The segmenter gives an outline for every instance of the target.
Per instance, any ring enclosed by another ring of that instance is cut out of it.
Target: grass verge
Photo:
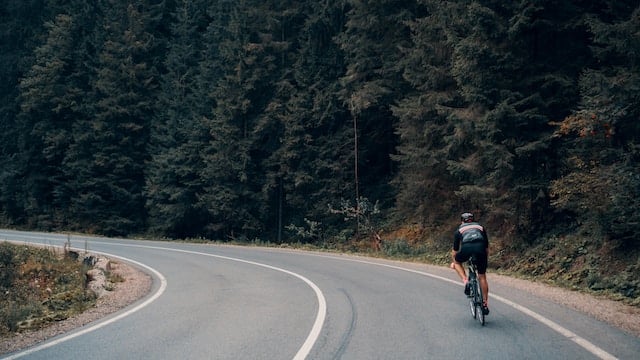
[[[87,288],[88,281],[87,272],[91,267],[79,261],[76,256],[66,251],[22,245],[17,245],[2,241],[0,245],[0,338],[12,333],[41,328],[55,321],[64,320],[71,316],[82,312],[95,304],[96,296],[92,291]]]

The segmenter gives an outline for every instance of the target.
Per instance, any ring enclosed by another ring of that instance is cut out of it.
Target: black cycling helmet
[[[461,221],[464,222],[473,222],[474,220],[474,216],[472,213],[466,212],[462,214],[461,215]]]

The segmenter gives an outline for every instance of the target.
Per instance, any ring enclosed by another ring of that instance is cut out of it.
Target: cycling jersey
[[[464,244],[480,242],[484,244],[486,249],[488,246],[488,237],[485,230],[483,226],[475,222],[471,222],[462,224],[458,227],[454,236],[454,241],[453,248],[456,252],[460,250],[460,245],[464,245]]]
[[[468,260],[472,255],[476,255],[476,262],[478,274],[485,274],[486,272],[488,259],[487,260],[488,237],[483,226],[474,222],[469,223],[463,223],[457,228],[454,235],[453,250],[457,252],[455,256],[455,261],[462,263]]]

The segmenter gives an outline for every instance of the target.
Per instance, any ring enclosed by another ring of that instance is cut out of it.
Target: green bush
[[[394,257],[395,256],[405,256],[410,255],[412,251],[408,243],[405,239],[397,239],[399,240],[387,241],[382,242],[382,250],[385,255]]]

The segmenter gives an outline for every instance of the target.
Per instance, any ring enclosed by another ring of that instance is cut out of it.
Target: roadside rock
[[[106,274],[111,271],[111,263],[109,259],[103,257],[99,257],[95,263],[93,268],[87,272],[87,276],[89,280],[87,287],[91,290],[96,294],[98,298],[102,298],[108,292],[107,287],[111,286],[108,282]]]

